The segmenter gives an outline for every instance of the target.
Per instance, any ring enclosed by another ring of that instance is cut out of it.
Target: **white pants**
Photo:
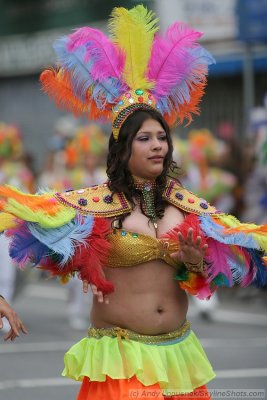
[[[16,274],[16,267],[13,263],[9,255],[9,249],[8,251],[9,243],[9,239],[2,234],[0,237],[0,294],[3,295],[8,302],[11,302],[13,297],[14,291],[15,282]]]

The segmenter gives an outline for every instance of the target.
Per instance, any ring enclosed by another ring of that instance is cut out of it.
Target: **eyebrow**
[[[137,134],[151,134],[151,132],[149,131],[138,131]],[[157,131],[156,133],[167,133],[163,130],[159,130],[161,131]]]

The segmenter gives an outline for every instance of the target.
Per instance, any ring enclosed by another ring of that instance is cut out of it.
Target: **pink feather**
[[[156,82],[155,93],[157,97],[168,95],[175,86],[181,81],[186,78],[191,63],[193,58],[187,50],[195,47],[198,45],[196,42],[198,38],[202,36],[202,33],[195,31],[183,23],[177,22],[170,26],[166,34],[166,38],[159,35],[156,35],[152,48],[151,56],[148,67],[148,79]]]
[[[85,62],[92,60],[97,59],[97,62],[93,64],[91,72],[93,78],[96,80],[102,81],[108,78],[113,77],[121,80],[125,62],[125,55],[121,49],[117,46],[105,35],[99,30],[88,27],[84,27],[76,30],[74,33],[69,36],[68,51],[73,52],[79,48],[85,46],[86,50],[85,57]]]
[[[213,278],[222,273],[226,276],[228,280],[230,285],[232,286],[232,276],[230,267],[227,260],[233,258],[233,256],[229,247],[229,246],[219,242],[211,238],[207,239],[208,248],[205,257],[206,261],[211,264],[208,270],[208,281],[211,282]]]

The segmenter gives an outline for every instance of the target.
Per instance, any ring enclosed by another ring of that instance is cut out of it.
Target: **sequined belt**
[[[180,338],[186,334],[190,329],[190,325],[189,321],[185,321],[181,327],[177,330],[168,333],[157,335],[146,335],[140,334],[136,332],[118,327],[110,328],[98,328],[90,327],[88,330],[88,337],[98,338],[98,339],[105,336],[123,338],[127,340],[134,340],[142,343],[149,344],[154,344],[166,342],[176,339]]]

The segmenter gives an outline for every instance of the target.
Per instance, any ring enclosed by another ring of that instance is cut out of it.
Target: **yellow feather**
[[[253,237],[255,241],[257,241],[260,246],[260,248],[266,251],[267,251],[267,225],[257,225],[249,223],[240,223],[234,216],[230,215],[221,215],[220,217],[219,215],[219,220],[228,227],[227,229],[226,227],[228,235],[230,233],[236,233],[240,232],[246,234],[252,234]]]
[[[14,199],[10,198],[9,199],[5,207],[6,212],[15,216],[23,221],[36,222],[41,226],[45,228],[56,228],[61,226],[67,223],[73,219],[76,215],[76,211],[70,207],[62,205],[60,207],[54,215],[50,215],[44,210],[39,209],[38,211],[32,209],[28,206],[20,203]]]
[[[14,216],[8,213],[3,212],[1,213],[0,214],[0,231],[2,232],[6,230],[7,229],[14,228],[17,224],[16,220]]]
[[[151,48],[154,36],[158,28],[156,25],[159,20],[154,18],[154,13],[148,10],[142,5],[138,5],[130,10],[120,7],[114,8],[110,18],[109,26],[113,40],[125,53],[126,57],[126,61],[123,78],[129,87],[133,89],[149,89],[153,87],[154,83],[148,80],[145,75],[151,52]]]

